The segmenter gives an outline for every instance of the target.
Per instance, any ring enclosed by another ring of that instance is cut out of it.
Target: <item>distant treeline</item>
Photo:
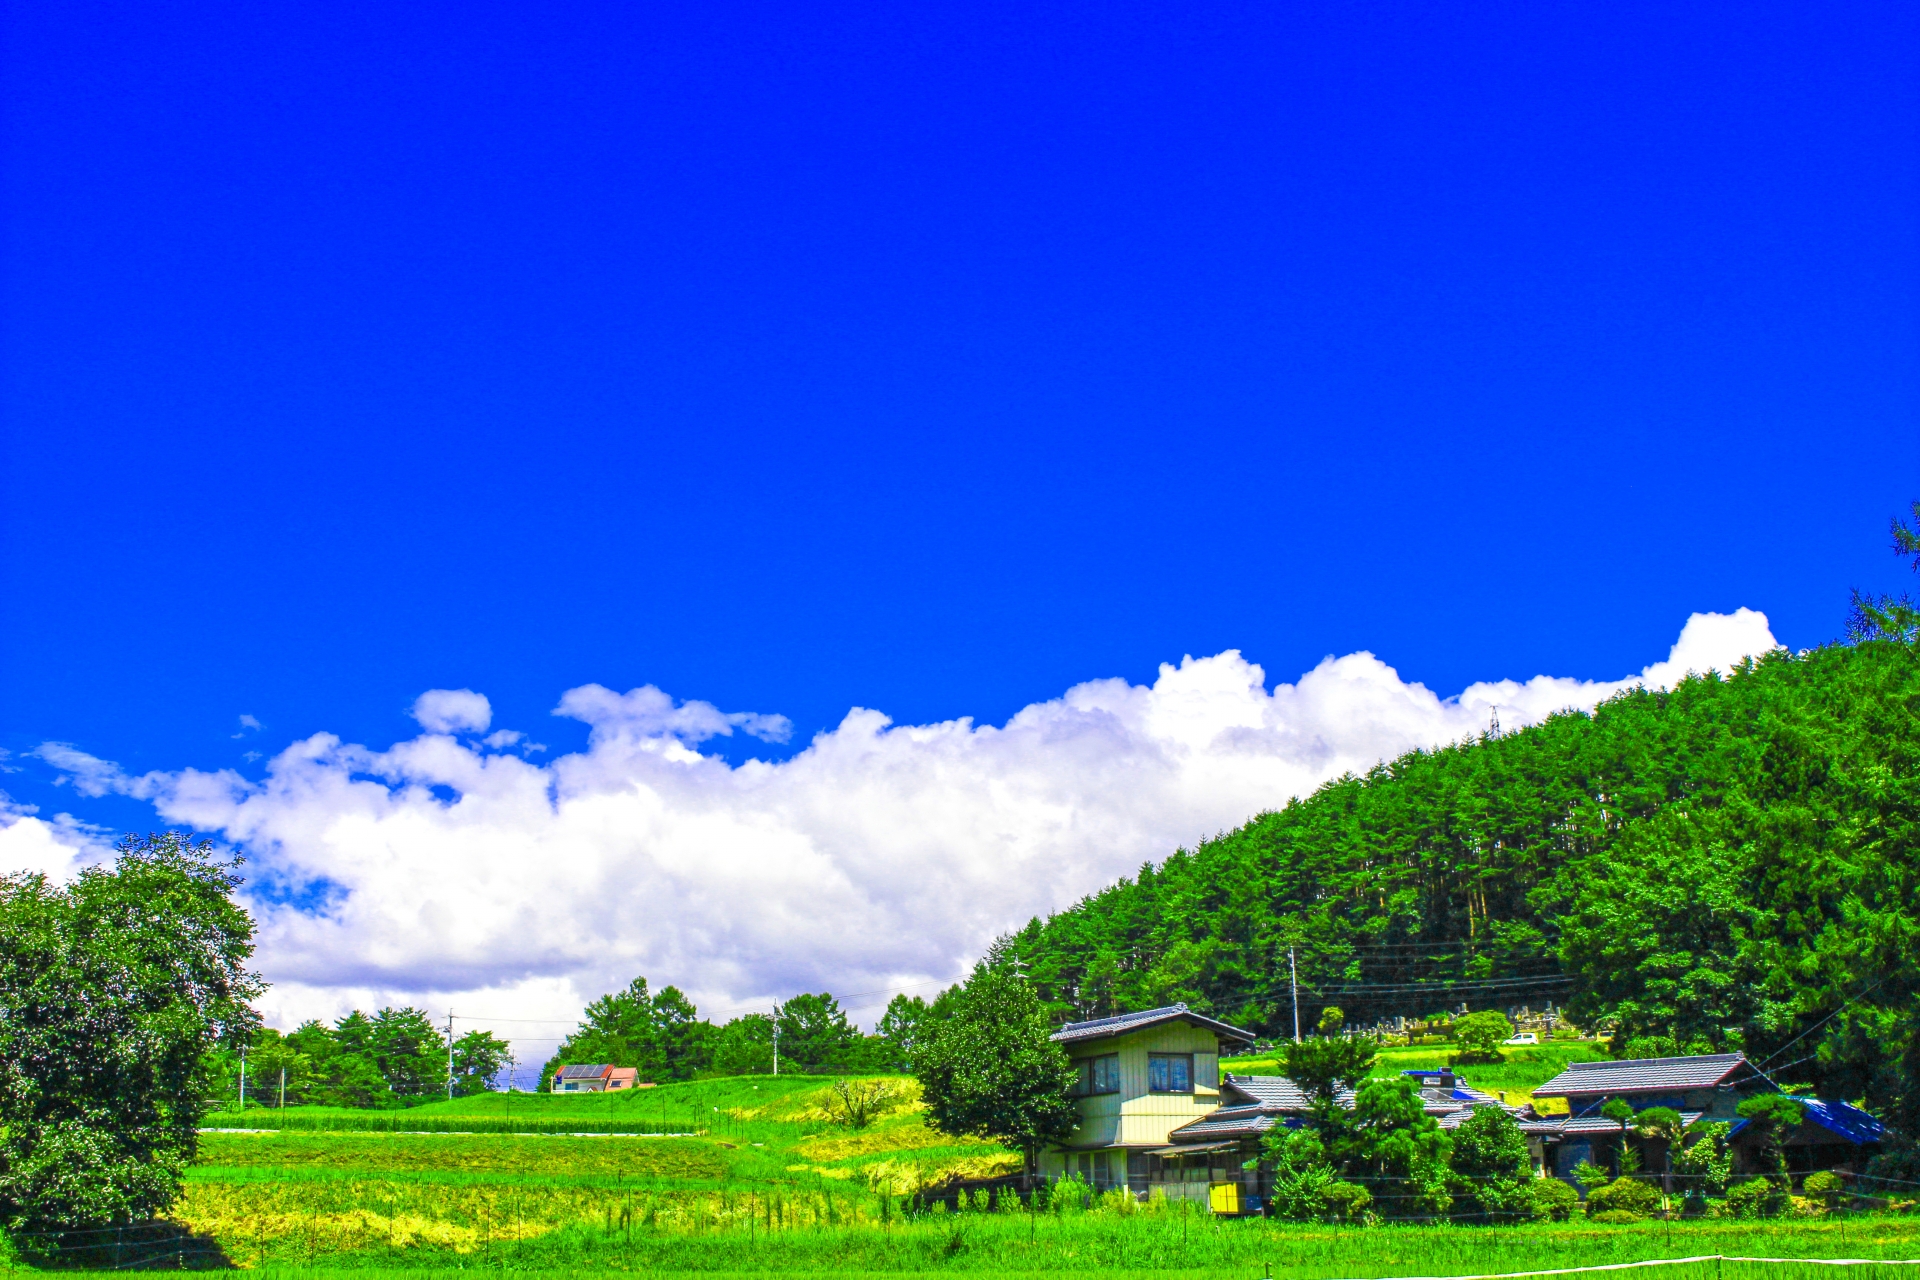
[[[543,1070],[539,1087],[546,1091],[561,1064],[604,1063],[637,1068],[642,1081],[667,1082],[709,1077],[768,1073],[773,1070],[777,1027],[778,1058],[781,1072],[886,1072],[910,1070],[912,1053],[935,1006],[915,997],[895,996],[874,1034],[862,1034],[829,993],[796,995],[778,1006],[777,1014],[749,1014],[718,1024],[700,1019],[694,1005],[673,985],[651,994],[646,977],[636,978],[625,990],[605,995],[588,1005],[580,1029],[560,1045]]]
[[[315,1105],[364,1108],[403,1107],[448,1096],[449,1058],[445,1035],[422,1010],[385,1008],[370,1016],[356,1010],[330,1026],[311,1020],[286,1035],[265,1027],[255,1032],[245,1056],[248,1101],[258,1104]],[[486,1091],[509,1063],[510,1044],[484,1031],[471,1031],[454,1040],[452,1060],[453,1093],[458,1097]],[[215,1057],[223,1082],[218,1095],[230,1100],[238,1096],[241,1062],[239,1054],[223,1051]]]
[[[1825,1095],[1864,1100],[1911,1135],[1920,1133],[1920,655],[1906,623],[1799,655],[1777,650],[1726,677],[1690,678],[1668,692],[1629,691],[1588,713],[1563,712],[1536,726],[1399,757],[1166,859],[1003,941],[1061,1017],[1089,1017],[1180,1001],[1275,1037],[1292,1035],[1289,954],[1298,962],[1302,1026],[1337,1005],[1349,1021],[1557,1001],[1580,1025],[1612,1030],[1618,1047],[1667,1052],[1745,1049],[1781,1078],[1814,1082]]]

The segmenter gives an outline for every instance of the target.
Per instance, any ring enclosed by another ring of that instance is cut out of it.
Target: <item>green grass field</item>
[[[765,1077],[693,1083],[610,1096],[477,1098],[393,1112],[411,1132],[368,1127],[369,1113],[298,1110],[213,1117],[214,1125],[265,1130],[267,1118],[284,1124],[264,1132],[207,1133],[169,1227],[159,1233],[105,1234],[85,1260],[100,1267],[228,1267],[291,1274],[394,1268],[423,1273],[496,1269],[545,1274],[851,1275],[954,1271],[1008,1276],[1053,1274],[1344,1277],[1462,1275],[1708,1254],[1880,1258],[1920,1258],[1920,1217],[1600,1224],[1322,1226],[1221,1219],[1179,1204],[1139,1205],[1121,1194],[1050,1212],[907,1212],[911,1191],[954,1174],[979,1176],[1018,1168],[1012,1153],[990,1143],[957,1143],[928,1129],[907,1081],[903,1105],[863,1131],[835,1126],[824,1109],[829,1081]],[[1681,1280],[1770,1280],[1799,1272],[1722,1263],[1655,1272]],[[496,1121],[493,1133],[418,1132],[421,1120],[468,1126]],[[618,1131],[646,1116],[674,1137]],[[505,1131],[509,1122],[552,1122],[566,1132]],[[1552,1065],[1519,1059],[1510,1068],[1521,1077]]]

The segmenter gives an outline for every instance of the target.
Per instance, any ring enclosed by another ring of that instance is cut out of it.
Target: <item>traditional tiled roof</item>
[[[1285,1119],[1284,1114],[1268,1108],[1250,1105],[1220,1108],[1169,1133],[1169,1142],[1180,1145],[1206,1141],[1260,1136]]]
[[[1174,1005],[1077,1023],[1067,1023],[1051,1036],[1052,1040],[1066,1044],[1126,1034],[1171,1021],[1181,1021],[1213,1031],[1223,1040],[1238,1044],[1251,1045],[1255,1034],[1192,1011],[1183,1002]]]
[[[1304,1112],[1311,1106],[1311,1099],[1304,1090],[1289,1078],[1282,1076],[1236,1076],[1229,1074],[1223,1080],[1223,1091],[1244,1102],[1257,1104],[1282,1111]],[[1337,1099],[1343,1106],[1351,1103],[1353,1095],[1351,1090],[1342,1090]]]
[[[598,1079],[608,1074],[613,1068],[608,1064],[577,1064],[561,1066],[556,1078],[564,1080],[589,1079]]]
[[[1617,1136],[1621,1130],[1620,1122],[1596,1115],[1564,1117],[1538,1123],[1544,1127],[1532,1131],[1568,1136],[1596,1134]],[[1684,1111],[1680,1113],[1682,1125],[1691,1125],[1700,1119],[1704,1113],[1699,1111]],[[1633,1123],[1629,1121],[1628,1126],[1630,1131]]]
[[[1535,1097],[1575,1098],[1715,1087],[1738,1075],[1757,1080],[1768,1087],[1773,1084],[1740,1053],[1601,1062],[1572,1062],[1564,1072],[1534,1090]]]

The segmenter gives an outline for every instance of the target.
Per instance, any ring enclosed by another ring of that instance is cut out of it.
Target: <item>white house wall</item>
[[[1076,1045],[1069,1050],[1075,1060],[1118,1053],[1121,1085],[1118,1092],[1076,1099],[1083,1119],[1065,1143],[1071,1148],[1084,1149],[1112,1146],[1141,1148],[1166,1145],[1172,1131],[1209,1113],[1220,1105],[1218,1040],[1213,1032],[1181,1023],[1172,1023],[1104,1040]],[[1150,1053],[1193,1053],[1195,1091],[1191,1094],[1150,1093],[1148,1087],[1148,1062]]]

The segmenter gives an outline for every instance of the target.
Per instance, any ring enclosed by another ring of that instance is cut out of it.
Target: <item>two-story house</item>
[[[1079,1075],[1075,1088],[1080,1123],[1060,1146],[1041,1155],[1041,1172],[1053,1179],[1077,1173],[1098,1190],[1125,1185],[1144,1194],[1152,1180],[1156,1150],[1167,1148],[1171,1132],[1210,1113],[1221,1104],[1219,1058],[1252,1046],[1254,1034],[1177,1005],[1065,1025],[1051,1037],[1068,1052]]]

